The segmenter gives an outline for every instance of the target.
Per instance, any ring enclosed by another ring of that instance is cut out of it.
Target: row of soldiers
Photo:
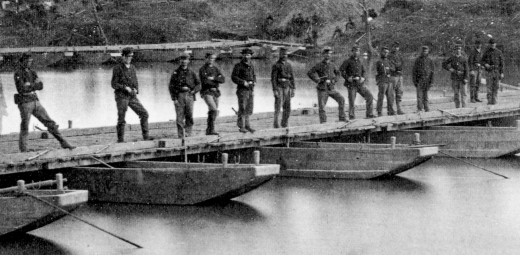
[[[220,94],[219,85],[225,82],[225,77],[215,63],[217,54],[207,53],[205,64],[199,69],[198,76],[189,66],[190,60],[188,55],[180,56],[180,65],[172,73],[169,84],[169,92],[175,108],[177,132],[179,138],[191,136],[193,124],[193,108],[195,96],[199,92],[208,107],[208,113],[206,135],[218,135],[215,129]],[[325,123],[327,119],[325,107],[329,97],[338,102],[339,121],[348,121],[344,109],[345,98],[334,88],[341,75],[344,79],[344,85],[348,88],[349,114],[348,119],[355,119],[355,98],[358,93],[366,100],[366,118],[373,118],[373,96],[367,87],[365,68],[361,61],[359,47],[354,46],[348,59],[343,62],[338,70],[332,61],[332,51],[329,47],[323,50],[323,60],[310,69],[307,76],[316,83],[320,123]],[[457,46],[455,54],[443,62],[443,67],[451,73],[456,107],[465,106],[465,85],[469,78],[471,83],[471,102],[481,102],[478,98],[478,90],[482,68],[488,72],[488,104],[495,104],[499,80],[503,78],[503,55],[496,47],[496,42],[492,39],[488,50],[482,55],[479,42],[471,53],[469,59],[462,55],[461,46]],[[63,148],[74,149],[61,135],[56,124],[49,116],[39,101],[35,91],[43,89],[43,84],[31,67],[33,60],[30,54],[24,53],[20,59],[20,66],[14,74],[15,83],[18,93],[14,96],[22,118],[19,141],[19,151],[27,151],[27,137],[30,117],[33,115],[48,128],[49,132],[58,140]],[[131,63],[135,51],[129,47],[122,50],[122,62],[114,67],[111,84],[114,90],[118,116],[116,128],[118,142],[124,142],[126,111],[130,108],[139,116],[142,132],[143,140],[154,140],[149,134],[148,123],[149,114],[137,97],[139,89],[135,66]],[[375,63],[378,94],[376,110],[379,117],[383,115],[383,99],[387,97],[387,115],[404,114],[401,108],[404,60],[399,51],[399,44],[393,43],[391,52],[387,47],[382,47],[381,58]],[[234,66],[231,76],[231,81],[237,85],[236,93],[238,101],[237,125],[241,133],[255,132],[249,119],[253,112],[254,102],[254,88],[257,82],[254,68],[251,62],[253,51],[247,48],[241,51],[242,60]],[[287,61],[288,53],[285,48],[280,48],[278,61],[272,66],[271,81],[275,100],[273,128],[287,127],[291,109],[291,99],[295,94],[295,79],[291,64]],[[428,92],[433,83],[434,64],[429,57],[429,48],[423,45],[421,55],[415,60],[412,70],[413,83],[417,90],[417,110],[422,111],[429,111]],[[278,118],[283,109],[281,124]]]

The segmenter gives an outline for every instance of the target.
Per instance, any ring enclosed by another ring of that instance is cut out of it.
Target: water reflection
[[[63,255],[72,254],[70,251],[52,241],[36,236],[28,234],[24,234],[6,238],[2,238],[0,241],[0,254],[5,255],[19,255],[23,254],[30,255],[38,254],[43,255]]]

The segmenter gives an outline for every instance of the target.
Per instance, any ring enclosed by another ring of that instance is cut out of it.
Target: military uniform
[[[254,100],[254,87],[256,83],[256,77],[255,73],[254,68],[251,63],[246,61],[242,60],[234,66],[231,78],[233,82],[237,85],[237,89],[236,93],[238,100],[238,112],[237,125],[241,131],[248,130],[254,132],[250,125],[249,117],[253,114]]]
[[[413,83],[417,90],[417,108],[420,112],[423,110],[427,112],[429,111],[429,105],[428,92],[431,87],[433,83],[434,65],[433,61],[427,56],[420,55],[415,61],[412,70],[412,77]]]
[[[199,76],[201,81],[202,87],[201,92],[201,96],[204,100],[208,106],[208,115],[207,124],[206,135],[219,135],[215,131],[215,121],[218,114],[218,107],[220,94],[219,85],[225,82],[225,77],[221,73],[219,69],[213,65],[205,64],[199,70]],[[208,77],[213,77],[213,80],[209,80]]]
[[[394,95],[394,89],[392,79],[390,75],[392,67],[391,68],[391,63],[388,58],[383,58],[376,62],[376,80],[378,87],[378,91],[377,108],[378,116],[382,116],[382,108],[385,95],[387,99],[387,115],[395,115],[395,113],[393,105],[395,100]]]
[[[38,77],[35,71],[31,70],[30,67],[25,67],[21,66],[14,72],[14,80],[18,94],[15,94],[15,102],[18,106],[20,112],[21,120],[19,140],[19,148],[21,152],[27,151],[27,138],[29,130],[29,124],[31,115],[34,115],[48,130],[59,142],[62,148],[67,148],[71,149],[75,148],[72,146],[63,138],[58,129],[58,125],[51,119],[45,109],[40,103],[35,91],[43,89],[43,84],[41,81],[37,81]],[[22,61],[26,61],[27,57],[22,56]]]
[[[454,102],[456,108],[465,107],[466,105],[466,80],[467,82],[469,72],[467,59],[462,55],[456,56],[458,55],[453,55],[444,61],[442,65],[444,69],[451,72],[452,88],[454,92]],[[449,70],[453,70],[452,72]]]
[[[194,72],[188,68],[183,69],[181,65],[172,74],[169,85],[169,90],[172,100],[174,101],[176,113],[176,122],[179,138],[183,138],[185,136],[191,136],[192,128],[194,123],[193,118],[193,107],[195,99],[195,94],[201,90],[200,82]]]
[[[480,102],[478,96],[479,88],[481,84],[481,79],[482,69],[480,64],[483,56],[482,50],[475,48],[469,53],[468,64],[470,73],[469,74],[470,99],[471,103]]]
[[[397,114],[403,114],[400,103],[402,102],[403,92],[403,78],[402,73],[404,62],[403,58],[399,52],[392,51],[388,57],[392,66],[390,73],[391,78],[393,86],[396,105]]]
[[[115,98],[118,113],[117,128],[117,132],[118,142],[124,142],[124,137],[126,121],[125,122],[126,113],[129,107],[139,116],[142,134],[144,140],[150,139],[149,135],[148,122],[149,114],[137,97],[139,90],[135,67],[131,64],[127,67],[124,63],[119,63],[113,70],[113,74],[111,82],[112,88],[114,88]],[[132,89],[132,92],[127,92],[126,87]]]
[[[372,94],[365,85],[364,82],[360,82],[360,78],[365,79],[365,69],[359,58],[354,56],[350,56],[347,60],[344,61],[340,67],[341,74],[345,80],[344,85],[348,88],[349,111],[349,118],[354,120],[355,116],[355,102],[356,94],[358,93],[365,99],[366,103],[366,117],[370,118],[374,117],[373,112],[373,99],[374,99]],[[349,82],[349,78],[353,80]]]
[[[335,84],[338,80],[340,74],[332,62],[322,61],[316,65],[307,73],[309,78],[314,81],[317,85],[318,101],[319,111],[319,115],[320,123],[325,123],[327,119],[325,107],[329,97],[333,98],[338,104],[339,121],[346,121],[346,117],[344,107],[345,103],[345,99],[339,92],[335,90]]]
[[[503,67],[504,69],[504,59],[502,53],[499,49],[493,48],[489,48],[484,54],[482,58],[481,64],[485,67],[486,72],[487,70],[487,82],[486,80],[487,88],[487,98],[488,104],[493,105],[497,103],[497,98],[500,80],[502,77],[504,72]],[[485,65],[489,66],[487,67]]]
[[[274,128],[279,128],[279,118],[280,110],[283,106],[283,112],[281,124],[282,127],[287,127],[290,114],[291,110],[291,97],[294,96],[295,85],[293,72],[292,67],[287,61],[279,60],[273,65],[271,75],[271,81],[275,97],[274,116]]]

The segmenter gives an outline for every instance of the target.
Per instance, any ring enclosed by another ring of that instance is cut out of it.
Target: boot
[[[71,145],[65,140],[61,134],[58,129],[58,125],[53,126],[55,127],[48,128],[49,133],[51,133],[59,142],[62,148],[69,149],[73,149],[77,147]]]
[[[142,133],[143,139],[143,140],[148,141],[146,140],[151,140],[155,139],[149,136],[148,119],[146,118],[142,118],[140,122],[141,126]]]
[[[123,124],[119,124],[116,126],[117,130],[117,142],[120,143],[124,143],[125,125]]]
[[[396,104],[397,114],[399,115],[403,115],[404,113],[401,109],[400,102],[397,102]]]
[[[276,112],[274,114],[274,123],[273,127],[276,128],[280,128],[279,123],[279,114],[280,113]]]
[[[243,116],[238,116],[237,121],[237,125],[239,128],[239,132],[243,133],[247,133],[249,131],[245,128],[244,124],[245,126],[245,117]]]
[[[207,126],[206,135],[220,135],[216,132],[215,131],[215,122],[217,115],[218,112],[216,111],[209,111],[208,113]]]
[[[249,120],[249,116],[246,116],[245,119],[245,129],[252,133],[254,133],[256,130],[252,128],[251,128]]]
[[[20,152],[26,152],[28,151],[27,146],[27,141],[28,131],[24,131],[22,130],[20,131],[19,140],[19,148]]]

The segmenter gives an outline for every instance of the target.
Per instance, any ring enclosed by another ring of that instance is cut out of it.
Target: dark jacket
[[[188,68],[182,69],[180,65],[172,74],[169,84],[169,90],[172,100],[177,100],[179,94],[188,92],[192,94],[195,100],[195,94],[201,90],[200,82],[196,75],[193,71]]]
[[[335,83],[337,82],[340,74],[333,63],[331,62],[328,63],[322,60],[321,62],[314,66],[307,74],[310,79],[317,83],[317,89],[320,90],[330,90],[330,91],[334,90]],[[326,80],[330,80],[329,84],[326,83]]]
[[[376,67],[376,80],[377,84],[386,83],[387,83],[391,82],[390,75],[392,73],[393,69],[392,65],[389,59],[385,58],[386,59],[381,59],[377,61],[375,65]]]
[[[429,86],[431,86],[433,82],[434,70],[434,64],[432,60],[427,56],[419,56],[415,61],[412,70],[412,79],[415,87],[419,86],[418,85],[426,83]]]
[[[295,89],[295,84],[293,72],[292,67],[287,61],[282,61],[278,60],[272,67],[271,77],[271,81],[273,89],[274,90],[277,88],[283,88],[290,87],[291,89]],[[280,80],[285,78],[285,81]]]
[[[451,79],[454,80],[461,81],[466,80],[468,79],[469,71],[468,63],[467,59],[463,55],[459,56],[453,55],[447,59],[442,63],[442,67],[446,70],[454,69],[455,71],[451,73]]]
[[[255,73],[254,68],[251,63],[246,63],[243,61],[241,61],[235,65],[233,69],[231,78],[234,83],[237,84],[237,90],[254,90],[254,86],[256,83],[256,77]],[[244,81],[251,82],[253,83],[248,86],[249,87],[244,86]]]
[[[130,64],[129,68],[126,67],[124,63],[121,63],[115,66],[113,70],[113,74],[111,82],[112,88],[116,89],[114,92],[117,97],[121,97],[128,98],[135,96],[139,92],[138,79],[137,81],[136,71],[134,65]],[[129,87],[138,91],[134,94],[126,91],[125,87]]]
[[[504,60],[502,52],[498,49],[489,48],[483,55],[481,62],[482,66],[486,64],[490,65],[491,67],[485,70],[488,71],[497,71],[501,74],[503,74],[504,62]]]
[[[482,50],[479,51],[475,48],[473,48],[469,54],[468,60],[468,64],[470,71],[477,70],[479,70],[479,67],[480,66],[483,54]],[[477,65],[478,63],[480,65],[478,67]]]
[[[359,58],[354,56],[350,56],[347,60],[344,61],[340,67],[340,72],[345,81],[344,86],[349,87],[358,83],[358,81],[354,81],[350,82],[349,83],[348,78],[362,77],[365,78],[365,70],[364,66]]]
[[[20,67],[14,72],[14,79],[16,87],[18,93],[15,97],[15,103],[17,104],[31,102],[39,99],[34,91],[43,89],[43,82],[34,82],[38,77],[35,71],[28,68]],[[31,84],[28,86],[23,85],[27,82]]]
[[[210,94],[216,96],[220,96],[219,85],[225,82],[225,78],[217,67],[213,66],[209,66],[209,64],[204,64],[199,70],[199,76],[201,83],[201,95]],[[208,80],[208,77],[212,77],[215,79],[213,80]],[[212,89],[217,89],[214,91],[210,90]]]
[[[389,60],[392,65],[392,69],[390,73],[391,76],[401,76],[402,74],[404,62],[404,60],[400,53],[398,52],[391,52],[388,57]]]

